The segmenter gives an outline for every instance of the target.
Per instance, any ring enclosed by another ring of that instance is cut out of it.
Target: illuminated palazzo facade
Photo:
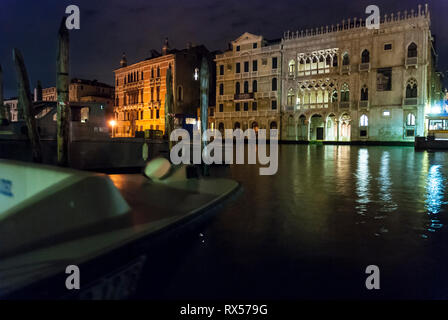
[[[247,32],[231,43],[229,50],[221,54],[216,55],[216,107],[210,119],[210,126],[220,130],[240,128],[244,131],[248,128],[259,129],[266,129],[269,136],[269,128],[279,128],[280,124],[281,70],[282,66],[280,41],[267,41],[261,36],[251,34]]]
[[[212,56],[204,46],[191,46],[182,50],[170,49],[167,40],[160,54],[156,50],[151,50],[151,58],[129,65],[124,54],[120,63],[121,67],[115,71],[115,105],[114,109],[115,125],[113,129],[113,137],[135,137],[136,131],[153,130],[159,130],[165,133],[165,101],[167,89],[166,84],[167,69],[171,69],[173,80],[174,114],[187,114],[195,117],[200,104],[200,89],[199,74],[202,58],[206,57],[210,65],[209,67],[214,69]],[[210,82],[214,89],[215,74],[211,71]]]
[[[425,132],[425,116],[436,101],[441,87],[439,75],[435,71],[435,54],[430,27],[430,14],[428,8],[419,6],[417,10],[406,11],[381,17],[380,29],[367,29],[364,21],[355,18],[344,21],[340,24],[302,31],[292,32],[285,32],[282,41],[281,89],[279,98],[281,102],[281,140],[300,141],[320,140],[329,141],[414,141],[414,136],[423,136]]]

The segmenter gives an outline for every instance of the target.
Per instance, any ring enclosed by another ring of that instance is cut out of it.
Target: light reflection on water
[[[358,153],[358,162],[356,176],[357,180],[356,185],[357,186],[356,191],[358,197],[356,201],[358,204],[356,208],[358,214],[363,215],[367,214],[367,205],[370,201],[370,194],[369,190],[371,177],[369,171],[369,165],[368,161],[369,157],[368,149],[360,149]]]
[[[445,193],[447,170],[444,164],[448,161],[448,153],[439,153],[415,152],[412,147],[368,147],[346,146],[314,146],[280,145],[279,169],[276,175],[269,177],[258,176],[258,166],[231,166],[232,176],[243,184],[247,198],[234,206],[240,210],[249,212],[254,210],[267,219],[274,219],[263,212],[279,212],[291,226],[309,223],[331,233],[336,226],[331,221],[337,216],[340,229],[355,223],[364,235],[401,237],[400,233],[410,232],[419,238],[426,238],[430,233],[442,228],[444,224],[439,214],[445,210]],[[313,232],[312,228],[303,232]],[[291,227],[291,232],[297,231]]]
[[[445,191],[446,179],[442,173],[442,165],[438,164],[431,166],[428,173],[427,177],[426,190],[426,206],[428,213],[431,217],[429,227],[427,230],[430,232],[434,232],[439,229],[443,228],[443,225],[438,218],[438,215],[441,210],[443,205],[447,203],[444,199]]]
[[[388,279],[380,291],[386,296],[397,298],[404,297],[419,298],[446,297],[448,278],[445,271],[448,266],[446,218],[446,195],[448,152],[415,152],[412,147],[386,147],[279,145],[279,170],[275,176],[260,176],[258,165],[233,165],[229,167],[214,167],[212,173],[240,181],[244,189],[243,194],[219,213],[215,221],[204,232],[212,237],[207,247],[197,251],[198,260],[189,270],[195,276],[178,277],[175,282],[194,279],[194,285],[185,285],[190,291],[202,277],[201,288],[213,285],[212,292],[217,286],[216,280],[210,283],[209,279],[221,279],[219,293],[227,289],[228,296],[245,291],[247,297],[270,297],[281,294],[287,297],[340,297],[349,289],[352,298],[371,294],[365,290],[363,274],[366,266],[370,264],[379,265]],[[233,284],[238,273],[237,290]]]
[[[445,180],[441,172],[442,165],[432,165],[429,170],[427,178],[426,191],[427,189],[426,198],[426,206],[428,210],[428,214],[437,214],[440,212],[442,205],[446,203],[443,201],[444,197],[445,184]]]

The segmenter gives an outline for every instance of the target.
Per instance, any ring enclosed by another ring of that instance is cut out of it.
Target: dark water
[[[447,202],[448,153],[415,152],[412,147],[378,147],[281,145],[279,155],[279,170],[275,176],[260,176],[258,165],[236,165],[229,167],[213,168],[213,175],[232,177],[241,182],[245,191],[237,200],[222,210],[197,238],[177,252],[175,262],[160,275],[164,280],[164,286],[150,297],[184,299],[228,299],[365,298],[448,298],[448,261]],[[365,286],[366,275],[365,270],[368,265],[377,265],[380,269],[381,290],[368,291]]]

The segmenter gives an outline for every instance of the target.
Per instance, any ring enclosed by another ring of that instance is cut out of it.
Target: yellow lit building
[[[115,105],[114,109],[115,119],[114,137],[134,137],[137,131],[152,130],[160,130],[165,132],[165,98],[167,90],[166,85],[166,77],[168,69],[171,68],[173,79],[174,114],[183,114],[195,117],[200,103],[200,93],[199,70],[203,56],[207,58],[212,69],[212,59],[208,50],[203,46],[191,46],[182,50],[170,49],[167,40],[160,54],[154,50],[151,51],[151,58],[129,65],[124,54],[120,63],[121,67],[115,71]],[[214,86],[214,73],[210,74],[210,83]]]

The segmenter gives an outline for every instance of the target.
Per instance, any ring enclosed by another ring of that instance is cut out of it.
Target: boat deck
[[[140,174],[117,174],[108,176],[131,208],[130,212],[95,225],[65,235],[61,238],[36,244],[32,250],[5,257],[0,260],[0,297],[31,284],[64,272],[68,265],[79,265],[138,240],[167,231],[173,226],[178,225],[205,214],[216,206],[220,205],[239,189],[239,184],[233,180],[225,179],[190,179],[178,182],[164,183],[154,183]],[[22,236],[31,238],[32,234]],[[34,228],[40,228],[37,222]]]

